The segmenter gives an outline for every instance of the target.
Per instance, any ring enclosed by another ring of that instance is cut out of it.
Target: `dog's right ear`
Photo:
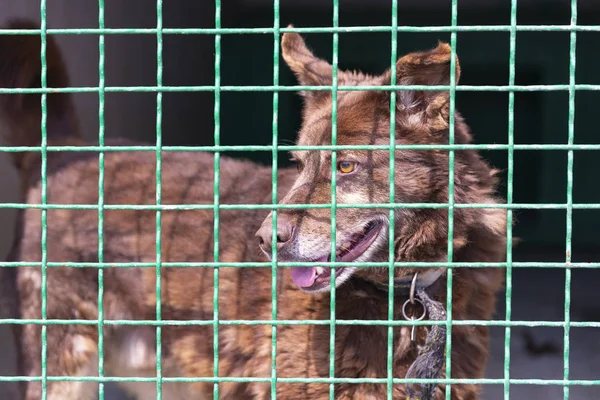
[[[451,79],[451,69],[455,69],[455,84],[459,81],[461,71],[458,58],[455,54],[455,64],[451,66],[452,48],[446,43],[439,42],[436,48],[426,51],[410,53],[400,58],[396,63],[397,81],[400,85],[435,86],[449,86]],[[436,132],[447,131],[449,125],[450,103],[450,90],[400,90],[398,96],[397,107],[403,112],[421,117],[422,122]],[[389,70],[384,76],[384,85],[391,84],[391,77]]]
[[[287,32],[283,34],[281,46],[282,48],[282,56],[287,64],[296,76],[300,85],[305,86],[324,86],[332,84],[332,66],[326,61],[316,57],[313,54],[306,45],[303,39],[298,33],[292,32]],[[304,91],[300,93],[306,98],[310,98],[328,93],[330,91]],[[294,28],[290,24],[287,28]]]

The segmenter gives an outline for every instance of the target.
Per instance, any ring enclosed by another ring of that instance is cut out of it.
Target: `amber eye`
[[[301,173],[304,168],[303,164],[302,163],[298,161],[293,161],[295,162],[298,173]]]
[[[340,161],[338,164],[338,171],[339,171],[344,174],[348,174],[354,172],[357,166],[357,163],[349,161]]]

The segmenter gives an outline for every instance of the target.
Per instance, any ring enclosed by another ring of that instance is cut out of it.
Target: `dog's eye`
[[[340,161],[338,164],[338,171],[344,174],[348,174],[354,172],[357,166],[357,162],[345,161]]]
[[[304,168],[304,164],[303,166],[302,162],[296,160],[292,160],[296,165],[296,166],[298,173],[301,173]]]

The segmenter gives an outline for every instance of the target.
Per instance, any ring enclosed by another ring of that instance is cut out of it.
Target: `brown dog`
[[[46,267],[17,268],[20,318],[41,319],[43,303],[46,319],[91,320],[90,324],[47,324],[46,376],[99,376],[99,332],[103,332],[103,376],[157,377],[156,326],[114,324],[113,320],[156,320],[157,286],[160,282],[160,319],[170,321],[161,328],[160,377],[202,378],[194,382],[162,382],[163,399],[205,399],[213,397],[215,367],[221,380],[217,387],[221,399],[269,399],[274,389],[279,399],[327,399],[330,388],[328,381],[302,382],[304,378],[330,378],[330,270],[321,266],[277,269],[276,288],[272,288],[271,268],[221,266],[218,276],[218,315],[213,309],[215,270],[212,266],[184,267],[177,262],[213,262],[214,209],[162,210],[160,217],[160,263],[176,263],[161,266],[157,283],[157,228],[156,197],[156,155],[152,152],[106,151],[104,161],[102,243],[99,247],[99,162],[97,152],[47,152],[47,203],[58,205],[92,205],[75,209],[50,208],[47,212],[47,236],[42,236],[42,209],[29,207],[20,214],[13,260],[41,263],[43,238],[47,241]],[[448,221],[447,209],[397,208],[393,222],[385,208],[337,209],[337,261],[388,261],[388,225],[395,224],[395,259],[401,262],[446,261]],[[264,252],[270,255],[272,235],[276,237],[279,261],[328,261],[330,248],[330,209],[285,209],[279,211],[276,235],[267,211],[247,209],[219,209],[219,263],[265,262],[256,245],[255,233]],[[346,323],[335,327],[335,378],[379,378],[384,381],[335,383],[335,399],[384,399],[387,391],[387,326]],[[402,202],[448,202],[448,154],[444,151],[402,149],[395,153],[395,201]],[[389,92],[339,91],[337,114],[337,141],[339,145],[389,144]],[[337,151],[337,203],[389,203],[389,151]],[[448,144],[449,92],[400,91],[397,104],[396,137],[399,144]],[[454,260],[460,262],[495,262],[504,260],[505,213],[499,209],[454,209]],[[340,320],[384,320],[388,318],[387,268],[337,268],[336,318]],[[214,158],[207,153],[162,153],[162,205],[213,204]],[[277,171],[280,204],[321,204],[330,202],[331,158],[330,151],[296,151],[293,155],[301,168]],[[453,271],[453,320],[484,320],[492,317],[496,293],[502,285],[501,269],[458,268]],[[269,204],[271,200],[271,169],[223,157],[220,162],[220,204]],[[0,87],[38,87],[40,80],[39,36],[0,36]],[[0,97],[1,132],[10,145],[40,145],[40,98],[35,95],[4,95]],[[494,171],[473,151],[456,151],[454,191],[455,203],[496,203]],[[482,378],[486,363],[488,334],[486,327],[452,327],[452,378]],[[449,84],[450,48],[442,43],[434,50],[406,55],[396,63],[399,84]],[[282,39],[283,57],[303,85],[330,85],[332,66],[312,55],[298,34],[285,34]],[[305,92],[304,119],[298,142],[301,146],[331,143],[331,92]],[[48,94],[47,145],[82,145],[69,94]],[[424,342],[443,351],[443,341],[427,339],[427,327],[416,328],[416,343],[411,342],[411,326],[393,327],[393,378],[404,378]],[[12,153],[21,178],[22,202],[32,204],[42,203],[41,158],[39,152]],[[420,270],[416,285],[428,288],[423,303],[446,302],[445,269],[397,268],[394,275],[404,285]],[[29,323],[20,330],[23,375],[42,375],[42,325]],[[48,400],[95,398],[96,382],[47,381]],[[70,84],[57,46],[48,36],[48,87],[66,87]],[[390,73],[375,77],[340,70],[339,85],[382,85],[390,82]],[[121,384],[140,399],[156,397],[156,382]],[[451,387],[453,399],[478,399],[479,386],[462,383]],[[272,289],[277,295],[277,320],[320,320],[320,324],[279,324],[273,341]],[[394,320],[403,321],[402,307],[409,294],[401,284],[394,305]],[[26,400],[40,399],[42,383],[35,380],[23,386]],[[469,143],[470,135],[462,119],[456,115],[456,143]],[[393,384],[393,399],[406,399],[407,385]],[[214,326],[218,327],[218,366],[214,366]],[[252,382],[227,382],[227,377],[256,379]],[[12,28],[34,27],[29,22],[16,22]],[[114,209],[119,205],[149,206],[136,209]],[[102,276],[91,265],[103,260]],[[443,399],[444,385],[440,385],[434,397]],[[238,320],[261,320],[265,323],[242,324]],[[273,343],[276,347],[275,372],[272,368]],[[441,310],[429,307],[431,320]],[[133,262],[146,264],[136,267],[126,265]],[[42,284],[48,285],[43,299]],[[438,353],[437,364],[445,360]]]

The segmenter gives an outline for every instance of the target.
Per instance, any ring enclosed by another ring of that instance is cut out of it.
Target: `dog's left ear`
[[[332,66],[326,61],[316,57],[313,54],[306,45],[302,37],[297,33],[289,33],[287,32],[283,34],[281,45],[282,49],[282,55],[285,61],[296,76],[300,85],[307,86],[323,86],[332,84]],[[306,98],[311,98],[328,93],[327,91],[305,91],[300,93]],[[287,28],[294,28],[290,24]]]
[[[397,78],[397,85],[414,85],[427,86],[450,85],[451,71],[451,48],[448,44],[440,42],[436,48],[428,51],[411,53],[400,58],[396,64]],[[408,113],[422,113],[426,123],[436,130],[444,130],[448,125],[450,90],[439,91],[409,90],[398,90],[397,95],[397,106],[399,110]],[[457,84],[460,77],[460,68],[458,57],[455,57],[456,61],[455,68],[455,80]],[[390,84],[391,80],[389,71],[385,79],[385,84]]]

